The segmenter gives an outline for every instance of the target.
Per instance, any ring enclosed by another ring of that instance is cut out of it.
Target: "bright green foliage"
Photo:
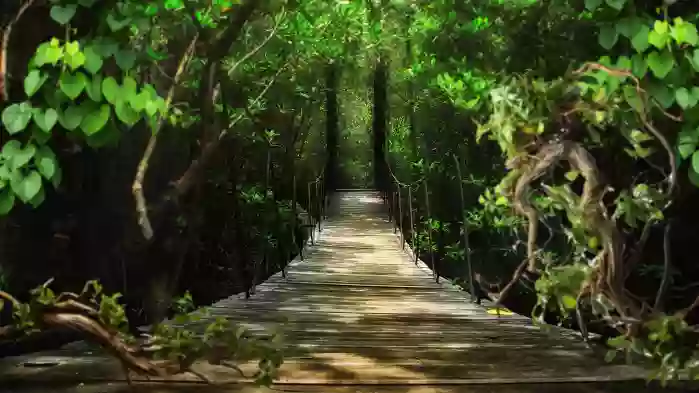
[[[165,100],[159,96],[153,86],[137,82],[131,75],[135,75],[136,53],[109,36],[96,36],[79,40],[62,40],[55,38],[38,46],[23,82],[27,101],[11,104],[3,109],[1,119],[7,131],[20,139],[9,142],[3,148],[0,163],[0,213],[7,214],[17,200],[37,206],[43,201],[45,184],[42,179],[56,187],[60,184],[62,172],[55,156],[48,144],[53,133],[69,131],[74,138],[82,139],[90,146],[97,148],[116,142],[122,132],[142,121],[152,125],[159,116],[168,115]],[[131,25],[137,32],[149,28],[149,18],[139,6],[128,6],[123,2],[115,14],[109,14],[104,23],[114,32]],[[68,26],[80,7],[90,8],[95,1],[82,0],[75,4],[54,4],[51,9],[51,17],[60,24]],[[102,75],[103,65],[112,61],[122,70],[122,75],[116,79]]]

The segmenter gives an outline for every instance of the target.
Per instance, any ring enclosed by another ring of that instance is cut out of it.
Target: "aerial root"
[[[639,315],[639,309],[623,292],[624,265],[620,255],[621,247],[620,235],[615,224],[608,216],[603,200],[606,189],[598,178],[600,173],[592,155],[580,144],[569,140],[545,145],[534,155],[510,164],[512,168],[521,172],[514,184],[513,201],[515,212],[528,219],[527,257],[514,273],[512,278],[501,291],[499,303],[526,271],[537,272],[536,259],[536,247],[539,213],[529,200],[533,182],[541,178],[562,161],[567,161],[573,170],[578,171],[585,180],[579,205],[567,207],[581,212],[585,229],[599,237],[602,248],[597,257],[598,262],[590,279],[584,285],[589,287],[590,294],[603,293],[614,305],[622,316]]]

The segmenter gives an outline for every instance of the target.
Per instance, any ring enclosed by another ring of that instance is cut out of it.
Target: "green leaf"
[[[685,22],[680,19],[679,20],[675,19],[675,26],[672,27],[671,32],[672,36],[678,44],[688,44],[692,46],[696,46],[699,41],[699,35],[697,31],[697,27],[693,23],[689,23]]]
[[[139,94],[131,96],[129,102],[132,108],[138,112],[140,112],[144,110],[147,104],[151,99],[151,94],[146,91],[141,91]]]
[[[115,54],[116,63],[123,71],[127,71],[131,69],[134,65],[136,57],[136,55],[133,51],[129,50],[121,50]]]
[[[646,74],[648,70],[648,65],[644,57],[640,54],[634,54],[632,58],[632,65],[631,69],[633,74],[639,78],[643,78]]]
[[[625,348],[630,346],[630,343],[629,343],[624,335],[620,335],[615,337],[607,339],[607,345],[614,348]]]
[[[55,125],[58,120],[58,114],[56,110],[52,108],[48,108],[45,112],[38,108],[34,113],[34,121],[40,129],[47,133],[51,131]]]
[[[663,49],[668,43],[669,39],[669,35],[666,33],[660,33],[656,30],[651,30],[648,36],[648,42],[652,45],[659,49]]]
[[[66,73],[61,74],[59,81],[59,86],[62,92],[68,97],[73,100],[79,96],[84,89],[87,83],[87,78],[84,74],[79,72],[75,74],[64,72]]]
[[[80,52],[80,46],[79,42],[75,41],[69,41],[71,42],[67,42],[64,46],[65,52],[65,54],[70,55],[75,55],[75,54]]]
[[[22,150],[22,146],[20,141],[13,139],[8,141],[2,146],[2,150],[0,150],[0,158],[4,158],[6,160],[10,160],[11,162],[13,156],[17,154]],[[0,169],[4,169],[5,167],[0,166]]]
[[[115,105],[120,95],[121,88],[113,77],[108,77],[103,80],[102,85],[102,92],[106,100],[113,105]]]
[[[632,61],[629,57],[625,56],[620,56],[617,60],[617,68],[623,70],[631,70],[633,65],[632,66]],[[621,78],[620,79],[624,80],[627,78],[625,77]]]
[[[42,204],[45,200],[45,194],[44,187],[40,187],[39,192],[28,202],[31,206],[35,208]]]
[[[47,42],[43,42],[45,43],[40,44],[36,51],[32,61],[36,67],[40,67],[46,64],[51,64],[56,65],[63,55],[63,49],[60,47],[56,47],[52,46]]]
[[[85,59],[84,68],[92,74],[97,74],[103,65],[103,60],[100,54],[96,51],[94,47],[86,47],[84,50]]]
[[[675,97],[678,105],[684,109],[695,106],[697,104],[697,100],[691,93],[688,89],[683,87],[675,90]]]
[[[77,52],[73,54],[66,54],[63,59],[63,63],[67,65],[74,71],[85,64],[86,56],[81,52]]]
[[[652,72],[657,78],[662,79],[666,77],[672,69],[675,64],[674,58],[671,52],[667,51],[658,52],[654,51],[649,54],[647,58],[647,62],[649,67]]]
[[[59,114],[59,123],[66,129],[71,131],[76,129],[81,123],[85,115],[85,112],[83,108],[79,106],[70,106],[61,114]]]
[[[130,127],[136,124],[141,118],[138,112],[131,108],[127,102],[123,100],[119,100],[115,106],[115,111],[117,118]]]
[[[599,33],[598,40],[599,44],[605,49],[609,50],[616,44],[618,40],[619,34],[615,28],[607,25],[602,27]]]
[[[47,133],[42,130],[37,127],[39,126],[32,126],[31,129],[31,138],[36,141],[38,145],[42,145],[48,143],[48,142],[51,138],[52,133]]]
[[[6,129],[11,136],[24,130],[27,126],[32,117],[33,108],[31,106],[28,102],[22,102],[24,103],[13,104],[5,108],[2,113],[2,121]]]
[[[641,113],[645,112],[644,104],[635,87],[629,85],[625,85],[623,89],[623,94],[626,101],[636,112]]]
[[[91,80],[86,85],[85,90],[90,99],[96,102],[102,101],[102,94],[101,90],[102,82],[102,74],[95,74]]]
[[[561,297],[561,301],[564,307],[569,310],[575,309],[577,304],[577,300],[573,297],[569,295],[564,295]]]
[[[157,112],[159,108],[158,105],[157,101],[151,100],[149,100],[146,104],[145,109],[146,113],[150,116],[154,116]]]
[[[51,18],[61,25],[65,25],[70,22],[76,13],[77,7],[78,6],[70,4],[72,5],[60,6],[56,5],[52,6],[50,13]]]
[[[694,172],[699,173],[699,150],[697,151],[696,151],[692,154],[691,163],[691,167]]]
[[[24,80],[24,90],[27,97],[31,97],[38,91],[48,78],[48,75],[43,73],[39,70],[34,69],[30,71]]]
[[[110,106],[106,104],[102,104],[98,110],[88,113],[84,118],[80,126],[82,131],[88,136],[93,135],[100,131],[108,122],[111,114]]]
[[[123,79],[122,88],[121,86],[122,97],[125,100],[129,101],[132,97],[136,95],[138,87],[136,80],[133,78],[126,75]]]
[[[617,10],[621,10],[623,9],[626,2],[626,0],[606,0],[606,3],[611,7]]]
[[[633,37],[631,41],[632,46],[637,52],[642,53],[650,46],[649,39],[650,28],[648,26],[642,25]]]
[[[8,190],[2,190],[0,193],[0,215],[6,215],[11,211],[14,206],[15,200],[15,195]]]
[[[62,179],[62,171],[60,166],[58,166],[54,175],[51,180],[51,182],[54,187],[54,188],[58,188],[61,183]]]
[[[621,19],[616,23],[615,27],[618,32],[622,35],[630,39],[636,34],[643,24],[642,20],[635,16],[631,17],[626,17]]]
[[[38,170],[45,179],[50,180],[56,175],[56,171],[58,166],[58,162],[54,153],[48,146],[41,146],[34,157],[34,163]]]
[[[678,146],[678,153],[682,159],[687,159],[696,149],[699,142],[699,132],[693,128],[689,127],[686,127],[679,133],[677,142]]]
[[[585,0],[585,5],[586,9],[590,11],[594,11],[602,4],[602,0]]]
[[[12,169],[15,170],[23,167],[29,163],[36,153],[37,150],[34,144],[29,143],[23,148],[15,150],[10,160]]]
[[[38,195],[42,187],[42,180],[40,174],[36,171],[32,169],[27,176],[22,178],[21,176],[13,178],[10,183],[13,192],[25,203],[29,203],[32,199]]]
[[[118,42],[113,39],[109,37],[98,37],[92,41],[91,45],[95,52],[104,58],[108,58],[118,52],[119,46]]]
[[[699,49],[695,49],[691,57],[687,54],[687,56],[694,69],[699,72]]]
[[[671,107],[675,101],[675,96],[673,91],[669,88],[667,84],[654,82],[649,84],[648,89],[650,94],[654,98],[660,103],[662,107],[666,109]]]
[[[131,18],[126,18],[121,20],[117,20],[114,16],[113,14],[109,14],[106,19],[107,23],[109,27],[112,32],[116,32],[122,29],[127,26],[128,26],[131,21]]]

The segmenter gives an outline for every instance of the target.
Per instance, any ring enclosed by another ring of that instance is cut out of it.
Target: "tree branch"
[[[143,190],[143,184],[150,160],[157,144],[159,132],[165,120],[165,116],[161,116],[153,129],[145,150],[137,168],[137,172],[132,185],[132,192],[136,202],[136,209],[138,216],[138,223],[141,228],[143,236],[148,240],[153,237],[153,229],[148,216],[148,209]],[[167,96],[165,104],[166,111],[170,107],[175,90],[194,54],[194,50],[199,37],[198,32],[191,41],[180,61],[175,75]]]
[[[9,22],[0,35],[3,37],[0,45],[0,103],[7,101],[9,99],[8,90],[7,61],[8,55],[9,43],[12,32],[14,26],[30,6],[32,6],[35,0],[25,0],[21,6],[13,19]]]

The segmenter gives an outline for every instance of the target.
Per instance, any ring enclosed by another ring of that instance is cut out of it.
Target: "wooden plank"
[[[505,364],[491,364],[475,362],[463,364],[440,364],[404,359],[400,363],[380,362],[367,358],[345,354],[338,354],[324,358],[303,359],[286,361],[279,370],[277,382],[281,384],[307,384],[311,385],[328,384],[360,384],[364,385],[401,384],[419,385],[506,383],[533,383],[551,381],[564,382],[571,381],[590,381],[642,379],[645,375],[638,372],[637,368],[625,365],[602,366],[588,363],[587,359],[558,359],[564,366],[560,369],[542,364],[539,357],[528,360],[513,354]],[[51,357],[58,366],[39,369],[32,367],[3,367],[0,376],[5,381],[23,378],[43,379],[49,381],[63,381],[76,378],[70,372],[79,369],[84,380],[125,380],[119,361],[94,357]],[[251,381],[237,371],[223,365],[212,365],[205,363],[196,363],[192,370],[218,383],[230,383]],[[166,378],[151,377],[150,380],[177,381],[195,381],[200,379],[196,376],[188,373]],[[235,364],[246,375],[253,375],[258,366],[256,360]],[[145,377],[133,375],[134,380],[145,380]]]
[[[151,381],[136,381],[133,388],[121,383],[100,382],[76,385],[56,383],[51,383],[51,391],[59,393],[128,393],[135,392],[168,393],[328,393],[489,393],[619,393],[632,391],[636,393],[649,393],[654,392],[673,393],[688,392],[686,388],[662,389],[652,386],[646,386],[643,382],[631,383],[627,382],[585,383],[528,384],[448,385],[427,386],[423,385],[375,385],[370,387],[358,385],[286,385],[278,384],[269,388],[252,386],[252,384],[212,384],[185,382],[166,383]],[[39,387],[36,383],[5,390],[0,387],[0,393],[46,393],[46,388]]]

